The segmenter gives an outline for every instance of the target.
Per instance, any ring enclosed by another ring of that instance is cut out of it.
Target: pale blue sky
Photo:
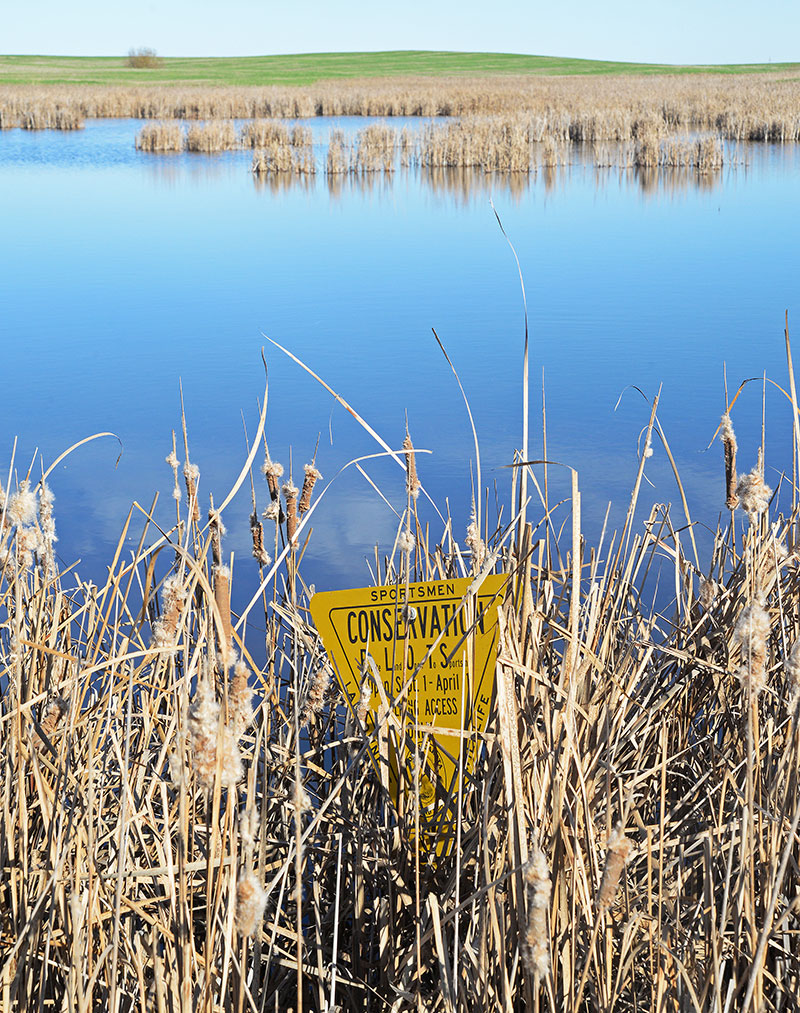
[[[510,52],[617,60],[676,63],[778,62],[800,60],[800,0],[592,0],[528,0],[404,0],[398,5],[379,0],[301,0],[295,3],[279,0],[129,0],[8,0],[0,22],[0,54],[117,55],[132,47],[151,46],[164,56],[265,55],[283,53],[399,49],[437,49]]]

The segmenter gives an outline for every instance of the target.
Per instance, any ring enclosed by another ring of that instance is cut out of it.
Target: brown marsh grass
[[[3,1009],[556,1011],[794,1009],[800,988],[800,496],[792,483],[786,515],[765,485],[758,447],[739,448],[739,458],[759,462],[749,474],[728,474],[719,458],[720,510],[724,512],[707,559],[696,550],[693,521],[677,470],[678,509],[658,504],[636,522],[651,446],[672,458],[658,417],[658,397],[650,405],[623,530],[592,548],[581,535],[581,487],[574,471],[565,504],[526,504],[524,489],[544,489],[528,463],[527,436],[512,475],[515,516],[490,523],[482,509],[460,539],[448,520],[438,541],[424,519],[427,456],[376,439],[409,471],[397,543],[405,546],[382,557],[375,553],[378,584],[501,572],[509,576],[501,609],[495,697],[474,776],[463,778],[454,845],[437,857],[435,844],[420,834],[420,797],[413,789],[392,800],[386,767],[370,764],[366,747],[373,736],[396,734],[366,696],[363,721],[346,715],[317,632],[311,625],[299,561],[324,487],[317,486],[308,510],[295,517],[289,503],[298,490],[263,449],[269,489],[251,480],[254,560],[262,585],[249,603],[238,600],[221,520],[231,496],[217,496],[206,513],[206,490],[185,438],[180,463],[174,443],[169,457],[177,499],[173,526],[157,527],[150,510],[135,505],[126,520],[105,577],[97,585],[62,567],[54,555],[54,504],[45,479],[21,476],[3,489],[0,506],[0,985]],[[675,599],[666,609],[647,605],[647,583],[660,563]],[[248,482],[264,432],[264,412],[234,491]],[[735,398],[721,428],[728,443],[735,423]],[[791,354],[786,390],[798,418]],[[399,735],[415,731],[402,707]],[[800,431],[794,422],[790,442],[800,452]],[[734,483],[735,510],[724,508]]]
[[[242,146],[234,124],[228,121],[213,121],[208,123],[192,124],[189,128],[186,135],[186,149],[190,152],[207,153],[232,150]]]
[[[55,103],[73,111],[77,119],[101,117],[207,120],[216,119],[299,118],[319,116],[437,116],[524,115],[532,121],[534,139],[585,141],[635,139],[642,131],[685,134],[696,131],[714,131],[724,140],[789,142],[800,139],[800,82],[785,74],[756,76],[612,77],[517,77],[474,79],[432,79],[409,78],[324,82],[300,88],[271,87],[233,88],[144,87],[4,86],[0,89],[0,119],[5,127],[18,125],[25,111],[40,110],[40,119],[47,119],[46,110]]]
[[[135,143],[138,150],[153,152],[179,152],[185,149],[186,141],[185,135],[180,124],[170,122],[166,123],[146,124],[137,134]]]

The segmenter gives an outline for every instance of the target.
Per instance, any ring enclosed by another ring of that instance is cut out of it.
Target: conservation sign
[[[465,773],[473,773],[478,749],[477,733],[485,731],[494,683],[497,634],[497,609],[507,577],[493,574],[485,579],[475,593],[468,595],[473,579],[454,579],[318,593],[311,598],[310,611],[353,713],[358,716],[370,738],[370,750],[377,766],[384,750],[395,794],[404,782],[407,790],[412,787],[414,757],[419,756],[420,802],[428,820],[446,818],[457,791],[460,743],[465,743],[461,760]]]

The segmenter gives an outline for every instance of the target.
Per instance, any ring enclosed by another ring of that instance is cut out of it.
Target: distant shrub
[[[127,60],[127,66],[135,68],[153,68],[161,66],[161,62],[155,50],[147,47],[135,48],[129,49]]]

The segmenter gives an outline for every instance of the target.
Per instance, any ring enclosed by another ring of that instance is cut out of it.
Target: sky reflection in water
[[[108,439],[77,450],[53,475],[62,559],[82,558],[81,574],[100,580],[132,499],[146,506],[160,489],[162,522],[172,517],[171,472],[163,462],[180,421],[178,379],[183,382],[192,457],[201,469],[201,489],[223,498],[246,456],[241,412],[252,434],[265,384],[259,349],[265,345],[270,380],[267,433],[271,455],[300,476],[318,441],[317,464],[329,481],[353,458],[380,449],[330,396],[265,339],[275,339],[305,361],[399,449],[407,421],[416,445],[433,451],[418,467],[429,492],[461,538],[469,514],[472,437],[459,389],[430,331],[435,328],[457,368],[471,405],[481,442],[484,481],[509,517],[509,471],[514,448],[519,446],[523,312],[516,266],[489,204],[491,197],[520,258],[527,293],[531,339],[532,455],[541,456],[541,377],[545,377],[549,458],[579,468],[587,536],[597,536],[609,499],[614,522],[622,518],[637,465],[637,440],[649,411],[633,384],[651,398],[663,384],[660,415],[696,518],[714,526],[723,503],[721,450],[705,452],[723,409],[723,365],[731,392],[747,377],[786,377],[782,314],[796,318],[798,306],[795,224],[800,218],[797,150],[766,147],[738,153],[742,161],[713,176],[639,174],[579,165],[512,179],[459,172],[404,171],[365,180],[255,181],[249,153],[156,156],[133,150],[138,121],[92,121],[75,134],[0,132],[0,184],[4,207],[0,257],[1,334],[5,377],[1,433],[5,469],[17,435],[16,468],[24,472],[37,446],[49,464],[66,446],[98,430],[116,432],[124,449]],[[318,510],[303,572],[320,589],[370,583],[365,558],[390,550],[398,518],[352,466],[339,476]],[[782,396],[767,389],[767,481],[775,485],[777,469],[790,467],[790,416]],[[249,554],[247,487],[229,509],[227,548],[237,554],[235,581],[254,588],[255,566]],[[754,464],[761,424],[761,384],[751,384],[734,411],[743,467]],[[643,499],[680,502],[666,455],[656,446]],[[382,459],[365,467],[398,512],[404,505],[403,474]],[[551,471],[551,499],[567,495],[567,472]],[[319,139],[327,138],[330,124],[312,123]],[[258,475],[259,508],[266,506],[266,489]],[[434,538],[442,525],[428,509]]]

